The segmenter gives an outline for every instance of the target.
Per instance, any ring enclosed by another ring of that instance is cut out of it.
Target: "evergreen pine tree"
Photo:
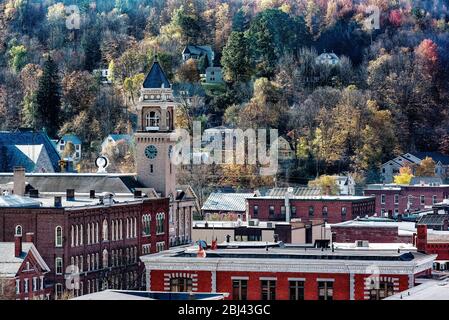
[[[61,102],[60,89],[61,91],[58,73],[58,68],[56,64],[49,55],[44,64],[43,73],[39,81],[39,85],[36,94],[36,110],[35,129],[40,130],[45,129],[50,137],[55,137],[59,126],[59,119]]]

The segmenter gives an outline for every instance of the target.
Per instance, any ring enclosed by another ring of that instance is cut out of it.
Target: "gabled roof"
[[[171,85],[161,66],[157,60],[155,60],[148,74],[145,79],[143,84],[143,88],[169,88],[172,86]]]
[[[422,160],[428,157],[432,158],[435,162],[436,163],[440,162],[444,165],[449,165],[449,156],[443,154],[439,152],[415,152],[411,154]]]
[[[60,140],[64,140],[64,142],[71,142],[75,145],[79,145],[82,144],[81,139],[77,136],[73,134],[65,134],[67,135],[63,135],[58,142],[58,143],[62,141]]]
[[[128,142],[131,140],[131,136],[127,134],[109,134],[107,138],[109,138],[116,142],[122,140],[124,140]]]
[[[15,132],[0,132],[0,172],[13,172],[14,166],[21,166],[25,168],[26,172],[33,172],[40,169],[39,168],[47,166],[47,170],[51,170],[55,172],[59,171],[59,163],[60,157],[54,145],[45,132],[35,132],[27,130],[19,130]],[[48,168],[47,160],[52,165]]]
[[[206,201],[203,205],[201,209],[209,211],[238,211],[242,212],[246,211],[246,199],[250,198],[255,196],[255,193],[211,193]]]
[[[44,271],[50,271],[49,267],[44,261],[39,253],[33,244],[29,242],[22,242],[22,252],[19,257],[15,257],[15,242],[0,242],[0,277],[15,277],[24,261],[31,250],[34,257]]]

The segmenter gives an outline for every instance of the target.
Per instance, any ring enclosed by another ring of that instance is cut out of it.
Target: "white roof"
[[[447,279],[442,281],[434,280],[428,280],[423,283],[412,288],[396,294],[383,300],[449,300],[449,282]]]
[[[22,244],[22,253],[19,257],[15,257],[15,242],[0,242],[0,277],[15,277],[20,267],[28,254],[29,251],[32,251],[34,257],[44,270],[51,271],[47,265],[42,258],[33,244],[34,243],[24,242]]]
[[[372,228],[381,227],[397,227],[400,232],[409,232],[413,233],[416,232],[415,222],[410,222],[404,221],[400,222],[394,221],[367,221],[353,220],[342,222],[341,223],[331,224],[330,227],[334,226],[339,227],[374,227]]]
[[[416,251],[416,247],[409,243],[374,243],[368,242],[368,246],[366,247],[357,247],[355,242],[353,243],[337,243],[333,243],[335,249],[364,250],[383,250],[387,251],[389,250],[396,251],[399,249],[409,251]]]

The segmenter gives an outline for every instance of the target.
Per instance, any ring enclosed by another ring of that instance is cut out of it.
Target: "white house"
[[[59,154],[62,155],[68,143],[70,142],[74,145],[75,149],[75,151],[73,155],[73,159],[76,161],[80,160],[82,155],[82,143],[79,137],[75,135],[71,134],[66,134],[59,139],[56,144]]]
[[[338,185],[340,195],[355,195],[355,185],[356,185],[355,181],[353,177],[349,175],[344,175],[346,176],[335,176],[337,185]]]
[[[333,53],[327,53],[325,52],[321,54],[315,60],[317,64],[337,65],[340,64],[340,60],[338,56],[332,52]]]

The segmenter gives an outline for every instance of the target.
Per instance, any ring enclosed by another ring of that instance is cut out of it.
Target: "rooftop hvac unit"
[[[251,226],[258,226],[259,224],[259,220],[257,219],[250,219],[248,225]]]
[[[273,228],[273,223],[271,222],[267,222],[267,228]]]

